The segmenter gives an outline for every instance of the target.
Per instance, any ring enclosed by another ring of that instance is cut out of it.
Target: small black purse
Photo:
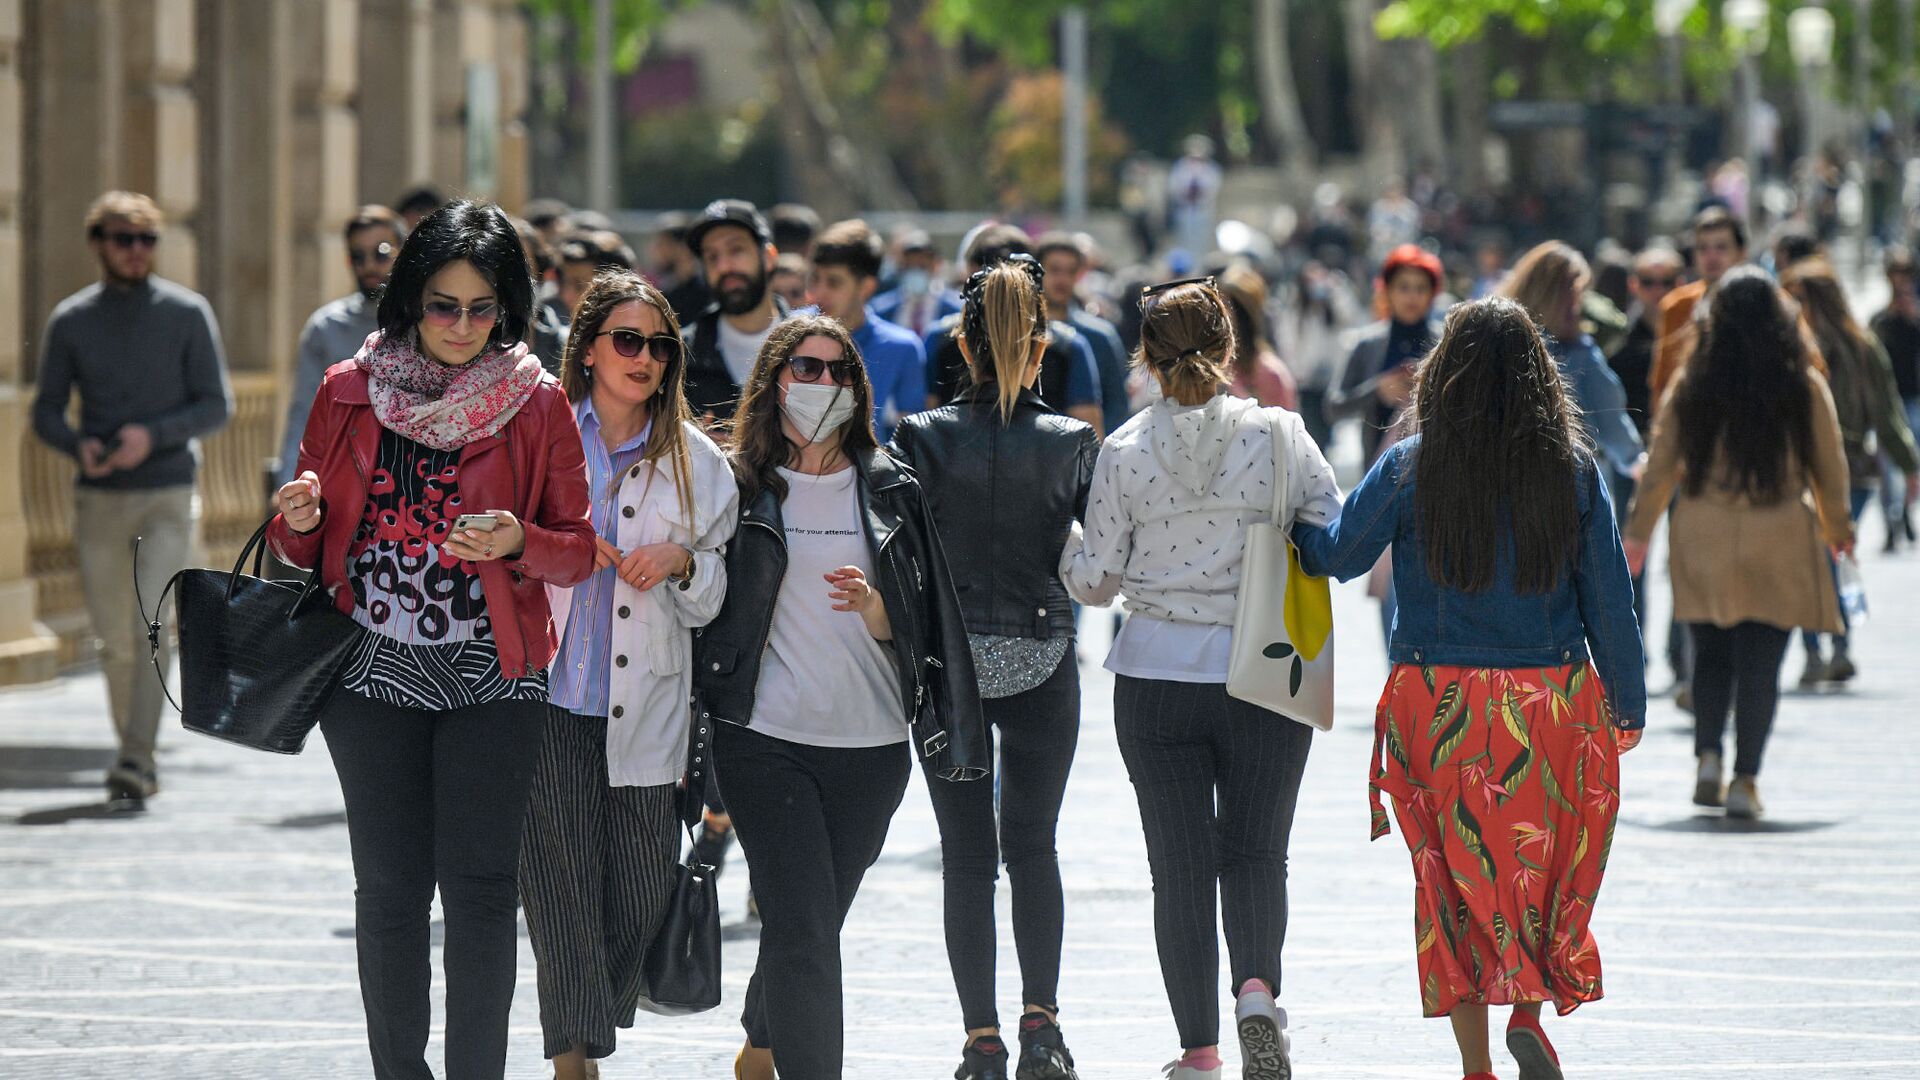
[[[676,883],[664,918],[643,960],[637,1008],[660,1015],[688,1015],[716,1008],[721,1000],[722,946],[715,867],[699,861],[692,852],[678,870]],[[679,794],[679,812],[692,840],[692,823],[697,821],[712,758],[711,722],[694,708],[685,786]]]
[[[302,582],[268,580],[261,576],[269,517],[242,548],[231,572],[194,568],[182,570],[168,582],[148,623],[150,654],[164,690],[166,681],[158,659],[162,626],[158,620],[169,592],[175,592],[183,702],[174,702],[188,730],[258,750],[297,755],[338,682],[339,669],[364,632],[356,622],[336,609],[323,590],[318,567]],[[253,554],[252,575],[241,573],[249,552]],[[146,615],[135,572],[136,598]]]

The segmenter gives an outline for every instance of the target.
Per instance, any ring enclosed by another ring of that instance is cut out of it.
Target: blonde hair
[[[1039,283],[1025,261],[1008,260],[976,274],[966,285],[964,308],[957,337],[966,343],[971,359],[971,372],[974,383],[996,382],[998,407],[1003,423],[1009,422],[1022,390],[1034,343],[1049,340],[1046,303]]]
[[[107,221],[123,220],[135,226],[157,229],[164,225],[164,214],[152,198],[142,193],[120,190],[104,192],[88,208],[84,223],[87,236],[98,239]]]
[[[1236,347],[1233,321],[1226,302],[1213,279],[1181,285],[1144,300],[1140,344],[1134,359],[1135,366],[1157,374],[1169,396],[1182,399],[1210,399],[1228,379],[1228,365]]]

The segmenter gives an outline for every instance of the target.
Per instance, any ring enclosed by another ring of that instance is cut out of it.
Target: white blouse
[[[1222,394],[1199,406],[1181,406],[1161,399],[1105,439],[1096,468],[1083,530],[1077,525],[1062,557],[1061,576],[1071,595],[1085,604],[1104,605],[1120,594],[1131,617],[1108,655],[1107,669],[1135,677],[1200,682],[1224,682],[1248,526],[1271,521],[1275,480],[1290,476],[1284,520],[1326,524],[1338,516],[1342,498],[1331,468],[1295,413],[1270,407],[1264,422],[1254,401]],[[1281,459],[1290,473],[1276,471]]]

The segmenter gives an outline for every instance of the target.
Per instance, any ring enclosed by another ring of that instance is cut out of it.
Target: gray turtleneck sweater
[[[52,312],[45,331],[32,416],[36,434],[55,449],[76,457],[81,439],[92,436],[107,444],[124,424],[144,424],[152,434],[153,451],[141,465],[96,479],[80,478],[80,484],[114,490],[148,489],[194,483],[197,461],[195,440],[222,428],[232,412],[232,400],[215,316],[204,298],[190,289],[155,276],[134,287],[95,283],[66,298]],[[69,400],[76,390],[81,398],[79,430],[68,422]]]

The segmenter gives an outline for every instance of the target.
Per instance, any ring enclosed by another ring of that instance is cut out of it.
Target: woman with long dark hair
[[[1811,258],[1794,263],[1782,276],[1782,285],[1800,304],[1806,323],[1828,365],[1827,379],[1840,425],[1850,481],[1848,507],[1850,519],[1856,523],[1881,481],[1880,454],[1911,478],[1920,475],[1920,457],[1906,419],[1904,403],[1886,349],[1854,317],[1839,278],[1825,258]],[[1802,638],[1807,656],[1801,686],[1850,681],[1857,673],[1845,631],[1832,635],[1831,656],[1826,656],[1819,632],[1803,629]],[[1841,612],[1843,627],[1848,620],[1844,607]]]
[[[1055,413],[1034,393],[1049,335],[1041,265],[1028,255],[1019,255],[971,276],[965,284],[958,342],[973,379],[952,405],[907,418],[897,428],[891,450],[917,474],[957,583],[988,724],[985,752],[997,769],[998,784],[928,784],[941,835],[947,952],[968,1033],[958,1080],[1007,1080],[1010,1064],[995,1005],[996,940],[994,902],[997,865],[1004,858],[1011,884],[1014,935],[1021,964],[1023,1009],[1019,1023],[1017,1080],[1072,1080],[1076,1075],[1056,1019],[1064,902],[1055,844],[1058,818],[1078,740],[1080,704],[1073,608],[1056,570],[1073,523],[1084,511],[1100,437],[1089,424]]]
[[[356,939],[374,1071],[381,1080],[425,1080],[432,1075],[424,1056],[430,1028],[430,905],[437,884],[445,919],[446,1073],[481,1080],[502,1076],[515,975],[517,866],[532,777],[548,714],[547,667],[558,645],[543,584],[566,588],[587,579],[595,560],[580,435],[564,393],[524,344],[535,299],[525,254],[506,215],[497,207],[456,200],[424,218],[403,243],[379,306],[379,328],[356,357],[328,369],[309,415],[294,480],[278,490],[269,539],[284,562],[318,568],[336,604],[366,630],[319,722],[344,793],[356,883]]]
[[[1675,503],[1669,543],[1676,618],[1690,626],[1696,654],[1693,687],[1698,768],[1693,802],[1747,818],[1763,812],[1756,782],[1777,706],[1779,672],[1792,627],[1836,634],[1844,629],[1830,566],[1830,549],[1850,551],[1853,541],[1842,433],[1828,383],[1811,367],[1798,323],[1777,286],[1758,269],[1740,268],[1726,274],[1713,294],[1700,344],[1656,415],[1650,460],[1626,528],[1628,555],[1637,568],[1645,562],[1647,542],[1670,502]],[[1734,715],[1736,750],[1732,783],[1727,784],[1722,762],[1729,711]]]
[[[1390,829],[1379,796],[1385,791],[1412,855],[1416,889],[1415,929],[1423,1014],[1450,1017],[1467,1080],[1493,1080],[1486,1016],[1489,1005],[1513,1006],[1506,1040],[1525,1080],[1560,1076],[1557,1057],[1540,1024],[1541,1005],[1551,1001],[1562,1015],[1603,995],[1598,949],[1588,929],[1619,805],[1619,754],[1637,744],[1645,719],[1645,691],[1630,583],[1603,474],[1589,450],[1564,382],[1528,312],[1510,299],[1489,299],[1454,308],[1434,353],[1417,369],[1413,434],[1383,454],[1330,527],[1294,526],[1303,569],[1347,579],[1366,573],[1390,544],[1400,608],[1389,651],[1393,667],[1378,707],[1371,797],[1375,839]]]
[[[548,727],[537,761],[518,878],[537,969],[545,1057],[552,1060],[556,1080],[598,1076],[597,1060],[614,1052],[617,1028],[633,1025],[643,960],[671,898],[680,848],[674,794],[687,760],[692,631],[713,619],[726,593],[724,550],[737,520],[737,491],[724,453],[692,422],[683,387],[686,353],[670,303],[655,287],[626,270],[603,270],[593,279],[573,316],[560,376],[580,427],[596,541],[595,574],[571,589],[549,589],[561,644],[551,669]]]
[[[1217,905],[1223,915],[1245,1080],[1282,1080],[1291,1075],[1286,1012],[1279,1006],[1287,919],[1286,851],[1311,739],[1310,727],[1228,695],[1226,685],[1248,528],[1272,518],[1275,484],[1291,493],[1282,519],[1330,521],[1340,497],[1330,468],[1296,416],[1225,392],[1235,337],[1228,304],[1211,278],[1171,282],[1143,292],[1141,345],[1134,362],[1158,383],[1162,397],[1106,438],[1098,458],[1082,530],[1066,545],[1061,568],[1069,592],[1084,603],[1102,605],[1123,594],[1129,614],[1105,661],[1115,678],[1115,734],[1138,801],[1154,889],[1154,928],[1158,957],[1183,1054],[1169,1067],[1170,1080],[1220,1080]]]
[[[832,318],[809,316],[780,323],[763,345],[734,421],[734,469],[740,492],[740,523],[727,554],[727,595],[717,618],[697,635],[695,692],[698,730],[712,730],[715,773],[745,855],[764,928],[742,1019],[748,1037],[735,1066],[742,1080],[770,1080],[775,1075],[833,1080],[841,1075],[844,1053],[839,932],[862,879],[879,853],[909,777],[908,742],[939,783],[979,780],[989,764],[966,628],[925,498],[913,475],[877,446],[863,361],[847,330]]]

